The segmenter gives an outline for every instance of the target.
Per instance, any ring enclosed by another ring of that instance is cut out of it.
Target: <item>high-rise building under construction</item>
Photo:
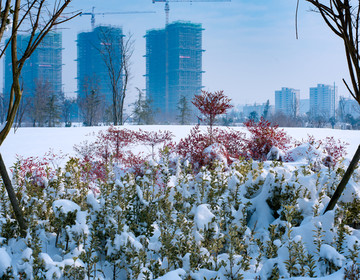
[[[147,31],[145,36],[146,40],[146,94],[148,99],[152,101],[152,107],[157,117],[157,121],[172,123],[176,121],[177,115],[179,115],[178,108],[179,101],[182,96],[186,97],[190,108],[193,96],[201,93],[202,83],[202,25],[193,23],[179,21],[167,25],[164,29],[156,29]]]
[[[29,107],[33,106],[34,99],[33,99],[36,89],[40,87],[46,88],[47,93],[49,93],[58,97],[63,94],[62,89],[62,34],[58,32],[49,32],[42,41],[31,56],[25,63],[22,70],[20,78],[20,84],[23,91],[22,106],[27,108],[26,112],[30,112]],[[4,74],[4,97],[8,97],[12,86],[12,72],[11,47],[9,46],[6,51],[5,55]],[[30,35],[18,35],[17,41],[18,57],[20,57],[26,48],[30,38]],[[24,122],[30,120],[26,113]],[[9,100],[5,100],[6,105]]]
[[[78,100],[82,98],[91,91],[96,91],[97,94],[105,98],[105,104],[108,108],[112,102],[112,82],[109,75],[109,71],[117,71],[118,67],[109,69],[109,64],[119,65],[122,63],[121,48],[122,44],[121,43],[123,36],[122,28],[113,26],[99,26],[88,32],[82,32],[78,34],[77,39],[77,88]],[[123,81],[119,78],[116,85],[117,86]],[[115,76],[119,73],[113,73]]]

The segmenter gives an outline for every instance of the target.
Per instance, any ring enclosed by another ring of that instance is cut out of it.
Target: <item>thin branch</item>
[[[295,17],[295,23],[296,35],[296,39],[298,39],[298,14],[299,4],[299,0],[297,0],[296,10]]]

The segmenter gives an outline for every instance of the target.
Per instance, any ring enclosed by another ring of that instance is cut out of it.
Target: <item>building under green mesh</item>
[[[59,97],[63,96],[62,87],[62,34],[58,32],[49,32],[44,38],[31,56],[25,63],[21,73],[20,84],[23,90],[22,107],[26,113],[24,116],[24,122],[31,122],[31,109],[36,86],[42,84],[47,91]],[[6,107],[9,101],[5,98],[10,96],[9,95],[12,83],[12,72],[11,51],[11,47],[9,46],[6,51],[5,55],[4,74],[4,94]],[[30,38],[30,35],[18,35],[17,44],[19,53],[18,58],[20,58]]]
[[[197,24],[179,21],[167,25],[165,29],[150,30],[145,34],[146,42],[146,90],[147,98],[151,100],[153,109],[156,112],[157,120],[164,123],[174,123],[179,113],[177,108],[180,97],[185,96],[190,104],[191,100],[195,94],[200,94],[202,86],[202,28],[201,24]]]
[[[78,99],[93,90],[95,91],[105,99],[106,107],[112,106],[112,97],[111,84],[109,76],[109,70],[106,64],[111,62],[115,65],[121,65],[121,41],[124,35],[123,36],[122,28],[113,26],[99,26],[89,32],[82,32],[78,34],[77,39],[77,91]],[[122,80],[119,78],[117,87],[121,87]],[[119,68],[117,66],[115,70],[116,72]]]

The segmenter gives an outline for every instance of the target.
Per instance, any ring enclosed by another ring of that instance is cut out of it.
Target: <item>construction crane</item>
[[[169,13],[170,11],[169,2],[231,2],[231,0],[152,0],[153,3],[160,2],[166,3],[165,4],[165,10],[166,20],[165,22],[167,26],[169,22]]]
[[[98,15],[103,15],[120,14],[132,14],[149,13],[157,13],[154,11],[132,11],[114,12],[96,12],[95,14],[95,7],[92,7],[92,12],[82,12],[80,15],[80,16],[89,15],[91,16],[91,23],[92,31],[95,27],[95,16]]]

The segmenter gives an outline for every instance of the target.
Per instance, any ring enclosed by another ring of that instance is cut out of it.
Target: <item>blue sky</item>
[[[236,104],[263,103],[268,99],[274,105],[274,91],[284,87],[300,89],[301,98],[308,98],[309,88],[319,83],[331,84],[336,83],[339,87],[339,94],[349,96],[340,79],[348,77],[344,53],[341,40],[331,33],[325,25],[318,14],[309,11],[310,5],[301,0],[298,21],[299,37],[296,41],[295,26],[295,16],[296,0],[233,0],[229,2],[170,2],[170,22],[176,20],[186,20],[203,24],[203,47],[205,51],[203,55],[203,85],[206,90],[213,91],[222,89]],[[135,39],[135,52],[132,59],[132,75],[128,103],[134,101],[130,96],[136,94],[135,87],[145,88],[145,57],[145,41],[143,37],[148,29],[165,27],[164,3],[152,3],[152,0],[73,0],[71,9],[89,12],[94,5],[96,12],[135,11],[155,11],[155,14],[108,15],[96,17],[96,24],[109,24],[122,26],[125,33],[131,32]],[[64,50],[63,54],[64,70],[63,80],[65,93],[72,94],[76,89],[76,36],[78,32],[90,30],[90,16],[81,16],[62,26]]]

